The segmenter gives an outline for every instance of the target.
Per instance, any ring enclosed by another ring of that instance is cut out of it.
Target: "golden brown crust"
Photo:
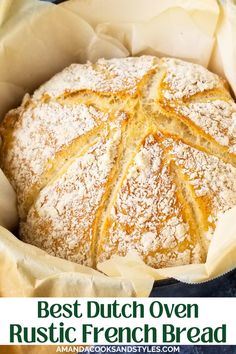
[[[37,90],[32,97],[27,97],[21,107],[8,113],[0,128],[3,144],[1,152],[1,165],[17,192],[21,220],[20,231],[22,239],[44,249],[54,255],[91,266],[116,254],[124,255],[130,250],[135,249],[149,266],[160,267],[201,262],[205,260],[208,247],[219,214],[236,205],[236,106],[223,80],[200,66],[173,59],[144,56],[139,58],[100,60],[95,64],[73,64]]]

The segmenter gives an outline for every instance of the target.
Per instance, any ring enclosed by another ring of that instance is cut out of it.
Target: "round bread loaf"
[[[204,262],[218,216],[236,204],[236,106],[223,80],[201,66],[170,58],[159,59],[152,56],[143,57],[101,60],[94,64],[74,64],[65,69],[39,88],[32,96],[26,95],[21,106],[9,112],[1,125],[1,133],[3,141],[1,152],[1,165],[17,193],[20,218],[20,237],[25,241],[41,248],[53,255],[86,265],[96,267],[97,262],[104,261],[114,255],[126,255],[129,250],[136,250],[146,263],[154,267],[163,267]]]

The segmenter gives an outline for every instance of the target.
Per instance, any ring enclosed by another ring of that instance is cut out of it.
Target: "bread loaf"
[[[25,241],[43,249],[53,255],[96,268],[96,263],[108,259],[113,255],[126,255],[129,250],[136,250],[146,263],[154,267],[164,267],[204,262],[218,216],[236,204],[236,106],[224,81],[201,66],[175,59],[141,56],[143,57],[101,60],[94,64],[74,64],[65,69],[39,88],[32,96],[26,95],[21,106],[9,112],[1,124],[1,134],[3,142],[1,150],[1,166],[17,192],[20,221],[20,237]]]

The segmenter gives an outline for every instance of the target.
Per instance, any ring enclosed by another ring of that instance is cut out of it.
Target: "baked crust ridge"
[[[94,64],[73,64],[44,84],[31,96],[27,95],[20,107],[9,112],[1,124],[0,131],[3,142],[0,156],[2,168],[17,192],[20,220],[20,235],[23,240],[44,249],[50,254],[96,268],[96,263],[108,259],[115,254],[124,255],[131,250],[136,250],[146,263],[154,267],[161,267],[204,262],[212,235],[219,215],[236,204],[236,106],[224,81],[201,66],[176,59],[141,56],[143,57],[106,60],[102,59]]]

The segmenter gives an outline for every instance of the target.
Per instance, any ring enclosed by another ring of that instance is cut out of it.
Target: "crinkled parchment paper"
[[[230,0],[221,5],[215,0],[108,0],[70,0],[58,6],[33,0],[0,0],[0,116],[3,117],[7,110],[19,104],[24,94],[32,91],[58,71],[73,62],[95,61],[98,57],[122,57],[130,55],[152,54],[178,57],[201,64],[226,77],[236,94],[236,6]],[[125,257],[114,257],[109,261],[99,264],[99,269],[109,277],[95,270],[53,257],[34,247],[23,243],[14,237],[5,227],[12,230],[17,222],[14,193],[3,174],[0,174],[0,224],[4,227],[0,228],[0,296],[148,296],[155,280],[171,277],[190,283],[204,281],[220,275],[236,266],[236,208],[232,209],[220,218],[205,264],[174,267],[166,269],[153,269],[145,265],[135,253],[129,254]]]

